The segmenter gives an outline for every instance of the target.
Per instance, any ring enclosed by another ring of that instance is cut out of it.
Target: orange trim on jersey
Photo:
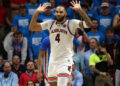
[[[57,80],[57,77],[48,77],[48,80],[51,80],[49,81],[53,80]]]
[[[68,74],[59,74],[56,76],[61,77],[70,77],[70,75]]]

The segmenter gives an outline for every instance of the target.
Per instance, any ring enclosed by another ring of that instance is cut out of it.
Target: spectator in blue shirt
[[[75,80],[72,81],[72,84],[75,86],[82,86],[83,84],[83,76],[81,72],[76,69],[76,66],[75,61],[73,65],[72,64],[72,69],[75,75]]]
[[[99,31],[103,33],[105,35],[106,30],[107,28],[112,26],[113,16],[112,15],[108,13],[109,8],[109,4],[105,2],[101,4],[102,13],[98,16],[99,24]]]
[[[28,15],[32,18],[33,14],[34,14],[36,9],[38,8],[39,4],[38,5],[37,0],[30,0],[30,3],[26,4],[26,11]]]
[[[91,38],[89,42],[90,49],[84,53],[84,57],[83,55],[84,61],[84,74],[83,72],[84,76],[84,86],[94,86],[94,80],[93,82],[94,79],[93,77],[93,73],[89,65],[89,60],[91,55],[95,52],[96,52],[97,48],[97,44],[98,42],[96,38]]]
[[[9,62],[5,62],[3,68],[4,72],[0,75],[0,86],[18,86],[18,78],[16,74],[11,71],[11,66]]]
[[[22,5],[21,3],[19,11],[20,13],[16,16],[14,18],[12,24],[13,28],[17,28],[17,30],[21,31],[23,35],[24,36],[28,38],[29,36],[29,27],[30,19],[29,15],[26,14],[26,7],[23,3]]]
[[[44,31],[39,31],[41,32],[35,32],[30,36],[29,41],[29,55],[31,60],[37,59],[38,57],[41,44],[42,40],[46,37],[46,33],[45,35]]]
[[[91,28],[91,31],[87,33],[87,34],[89,38],[94,38],[92,37],[96,38],[100,43],[100,41],[104,41],[104,37],[102,33],[98,31],[98,20],[97,19],[93,19],[92,22],[93,24]]]

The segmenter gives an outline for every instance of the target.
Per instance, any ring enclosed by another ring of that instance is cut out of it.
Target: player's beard
[[[64,20],[65,16],[62,17],[58,19],[56,18],[57,21],[60,22]]]

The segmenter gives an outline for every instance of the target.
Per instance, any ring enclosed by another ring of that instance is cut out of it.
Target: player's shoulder
[[[69,21],[69,22],[73,24],[81,21],[77,19],[72,19],[67,21]]]

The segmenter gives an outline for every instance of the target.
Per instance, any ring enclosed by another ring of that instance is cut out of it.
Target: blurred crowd
[[[44,4],[44,3],[48,4],[48,8],[47,6],[48,11],[44,13],[40,13],[38,18],[37,20],[38,22],[42,22],[51,19],[55,19],[54,12],[55,14],[55,8],[60,5],[64,6],[66,9],[68,14],[67,15],[67,19],[78,19],[82,21],[84,21],[83,19],[78,12],[71,9],[70,6],[71,6],[70,1],[72,0],[0,0],[0,86],[18,86],[16,85],[23,86],[44,86],[47,82],[47,70],[49,59],[50,50],[49,35],[49,31],[47,30],[33,32],[29,30],[29,25],[33,15],[40,4]],[[73,69],[74,74],[71,78],[71,82],[67,85],[70,86],[120,86],[120,30],[120,0],[80,0],[80,3],[82,8],[91,19],[92,23],[92,25],[89,29],[87,26],[83,29],[77,29],[74,38],[74,54],[73,58],[74,62]],[[41,84],[40,85],[38,79],[37,81],[38,61],[38,57],[41,49],[45,51],[46,55],[45,56],[43,67],[43,74],[42,74],[44,77]],[[29,85],[29,84],[33,84],[34,85]],[[108,85],[103,85],[103,84],[107,84]],[[105,54],[108,53],[110,54]]]

